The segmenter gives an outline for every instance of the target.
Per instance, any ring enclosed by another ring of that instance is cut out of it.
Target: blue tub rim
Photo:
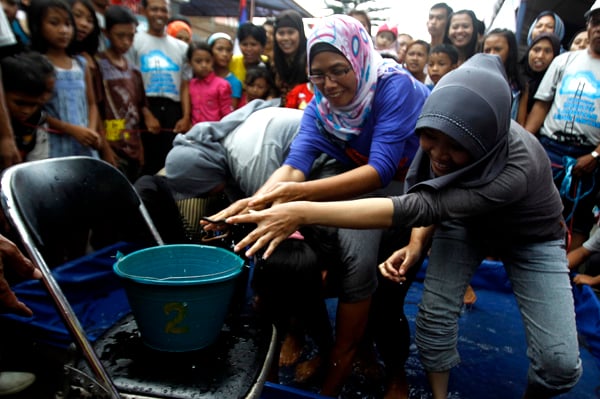
[[[116,275],[126,280],[145,285],[183,286],[207,284],[213,284],[230,280],[238,276],[243,269],[244,261],[241,257],[234,253],[225,249],[219,247],[197,244],[166,244],[142,249],[130,253],[124,256],[117,255],[117,261],[113,263],[113,270]],[[212,274],[208,280],[205,275],[201,276],[191,276],[164,278],[155,278],[144,276],[133,275],[122,271],[119,267],[120,263],[145,253],[178,248],[185,248],[206,249],[219,252],[231,259],[232,267],[222,272]]]

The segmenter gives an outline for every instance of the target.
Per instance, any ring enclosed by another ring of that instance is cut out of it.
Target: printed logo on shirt
[[[179,94],[179,88],[175,83],[173,73],[180,73],[181,67],[160,50],[155,50],[141,56],[140,63],[140,71],[148,77],[146,84],[146,94],[150,95]]]
[[[580,123],[586,125],[596,128],[600,128],[600,121],[598,121],[598,110],[595,109],[595,103],[600,97],[600,82],[596,79],[591,71],[583,71],[571,75],[565,76],[561,83],[559,91],[560,94],[568,97],[563,106],[553,115],[555,120]]]

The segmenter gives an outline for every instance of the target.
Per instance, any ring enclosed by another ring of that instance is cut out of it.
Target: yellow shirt
[[[245,86],[246,68],[243,62],[243,55],[238,54],[233,56],[229,64],[229,69],[231,73],[239,79],[242,83],[244,88]],[[266,66],[268,61],[268,57],[262,54],[261,56],[262,63]]]

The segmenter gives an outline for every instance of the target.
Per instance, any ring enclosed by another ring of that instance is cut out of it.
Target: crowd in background
[[[139,19],[128,7],[109,4],[108,0],[2,0],[4,18],[0,22],[0,63],[2,78],[0,117],[0,154],[4,168],[18,162],[73,155],[85,155],[103,159],[121,170],[133,184],[144,176],[162,174],[177,137],[203,122],[216,122],[259,101],[276,100],[279,107],[322,112],[323,94],[314,87],[342,80],[349,71],[364,66],[357,61],[345,70],[336,64],[325,72],[311,70],[319,51],[349,57],[341,51],[314,47],[316,56],[309,59],[307,36],[301,14],[286,10],[259,26],[249,22],[240,25],[234,38],[222,31],[198,40],[187,18],[171,16],[168,0],[142,0],[140,9],[148,24],[140,30]],[[600,189],[600,124],[598,120],[600,75],[600,11],[598,1],[582,20],[582,29],[567,39],[562,18],[552,11],[541,12],[529,26],[526,53],[520,58],[515,33],[508,29],[488,29],[472,10],[454,10],[445,3],[432,5],[426,22],[430,38],[414,38],[391,24],[382,24],[368,44],[377,54],[368,57],[390,59],[379,64],[387,68],[380,76],[408,74],[427,90],[410,100],[419,105],[445,76],[479,53],[494,54],[500,58],[511,93],[511,119],[537,137],[548,153],[563,200],[563,214],[569,233],[569,267],[583,272],[574,279],[577,283],[599,285],[600,265],[593,255],[600,252],[600,236],[591,232],[596,219],[593,212]],[[406,390],[404,374],[390,384],[388,397],[404,397]],[[368,13],[355,9],[348,14],[360,22],[368,33],[373,32]],[[328,394],[338,394],[346,374],[339,371],[334,383],[324,383]],[[332,111],[333,119],[322,122],[333,131],[348,120]],[[378,176],[369,176],[374,182],[362,192],[349,192],[348,197],[373,191],[380,181]],[[474,291],[468,288],[463,302],[470,305],[477,299]],[[361,336],[351,337],[354,351]],[[363,115],[360,126],[351,127],[361,130],[367,118]],[[233,54],[237,44],[241,53]],[[396,97],[384,99],[391,104]]]

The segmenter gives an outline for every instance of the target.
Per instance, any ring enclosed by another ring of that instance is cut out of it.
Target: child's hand
[[[160,123],[157,118],[156,118],[152,115],[150,114],[145,116],[144,121],[145,124],[148,131],[153,134],[157,134],[160,133],[161,128]]]
[[[573,283],[580,285],[588,285],[592,286],[598,284],[600,280],[599,278],[595,278],[592,276],[584,274],[577,274],[573,279]]]
[[[189,119],[184,117],[185,118],[182,118],[178,121],[177,122],[174,127],[173,130],[174,133],[185,133],[189,131],[191,127],[191,122]]]
[[[102,145],[102,138],[97,132],[92,129],[86,127],[78,126],[72,126],[68,133],[72,135],[79,143],[85,146],[91,147],[95,149],[100,149]]]

